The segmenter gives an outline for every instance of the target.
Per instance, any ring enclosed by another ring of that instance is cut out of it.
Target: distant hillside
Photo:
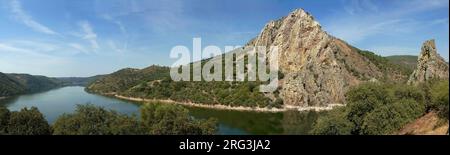
[[[393,81],[398,82],[403,82],[407,81],[409,77],[412,73],[416,67],[417,63],[417,56],[393,56],[383,57],[374,53],[370,51],[366,51],[358,49],[359,53],[370,60],[372,62],[380,69],[384,72],[385,76],[385,82]]]
[[[105,75],[95,75],[97,76],[87,77],[61,77],[55,78],[59,81],[62,86],[87,86],[91,83],[100,78],[104,76]]]
[[[15,80],[10,78],[8,75],[1,73],[0,74],[0,97],[10,96],[22,93],[26,90],[25,89],[19,82]]]
[[[99,78],[95,81],[90,84],[86,89],[91,92],[105,93],[114,92],[122,92],[127,90],[136,85],[149,81],[157,80],[163,78],[170,77],[169,72],[169,67],[163,67],[154,65],[143,69],[137,69],[129,68],[123,69],[108,75]]]
[[[408,69],[412,70],[416,69],[417,65],[418,56],[406,55],[397,55],[395,56],[388,56],[386,57],[391,63],[403,66]]]
[[[49,78],[44,76],[37,76],[25,74],[8,74],[0,73],[0,97],[12,96],[15,95],[27,93],[32,93],[36,92],[50,89],[55,88],[60,86],[60,84],[58,80],[53,78]]]

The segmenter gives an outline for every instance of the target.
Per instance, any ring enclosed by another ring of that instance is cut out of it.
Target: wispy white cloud
[[[378,12],[378,7],[370,0],[348,0],[346,1],[347,5],[344,6],[345,11],[350,14],[353,15],[361,12],[365,12],[369,11]]]
[[[110,15],[108,14],[102,14],[104,15],[100,15],[100,17],[116,25],[117,25],[117,26],[121,32],[122,34],[126,36],[128,34],[126,29],[124,25],[121,21],[116,19]]]
[[[21,22],[35,31],[51,35],[57,35],[58,33],[38,22],[33,19],[33,17],[28,14],[27,13],[22,7],[21,2],[18,0],[11,0],[10,4],[11,8],[11,12],[12,12],[15,18]]]
[[[118,18],[127,18],[132,17],[136,19],[137,16],[141,22],[142,21],[145,26],[155,32],[164,32],[176,30],[181,29],[188,25],[192,21],[187,20],[184,12],[184,1],[180,0],[158,0],[148,1],[132,0],[126,1],[118,0],[95,0],[95,8],[97,13],[102,16],[106,14],[113,19]],[[115,12],[111,12],[112,9]]]
[[[0,43],[0,53],[7,54],[16,54],[30,56],[38,57],[43,58],[53,58],[53,56],[46,54],[40,53],[42,52],[38,52],[32,49],[21,47],[16,46],[9,43]]]
[[[373,0],[344,0],[345,12],[338,12],[335,16],[331,16],[325,21],[324,28],[330,33],[351,43],[357,43],[366,39],[372,36],[383,34],[397,34],[413,32],[433,22],[428,20],[418,20],[411,17],[415,14],[440,8],[448,7],[448,0],[432,0],[428,1],[418,0],[412,0],[407,2],[409,3],[393,1],[390,6],[382,6],[386,8],[381,9]],[[439,24],[447,22],[448,24],[448,17],[446,22],[445,19],[434,21],[434,23]]]
[[[77,43],[69,43],[68,46],[84,53],[88,53],[87,49],[83,46]]]
[[[113,17],[109,14],[104,14],[100,16],[100,17],[116,25],[120,31],[122,35],[122,41],[119,46],[115,41],[111,40],[107,41],[108,46],[114,51],[119,52],[123,52],[127,51],[129,42],[130,36],[124,24],[119,20]]]
[[[99,45],[97,41],[97,35],[94,31],[90,23],[86,21],[85,21],[78,22],[82,32],[82,39],[87,40],[90,44],[93,51],[97,51],[95,50],[99,49]]]
[[[107,41],[107,44],[110,49],[115,52],[121,53],[125,52],[127,48],[125,47],[119,47],[115,41],[111,40]]]

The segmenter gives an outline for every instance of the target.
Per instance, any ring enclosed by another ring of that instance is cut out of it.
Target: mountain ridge
[[[281,50],[279,59],[280,71],[283,76],[279,83],[281,87],[273,93],[266,94],[258,93],[253,91],[258,82],[231,83],[221,82],[174,82],[165,77],[155,80],[147,80],[140,78],[128,84],[122,82],[128,77],[121,79],[117,72],[98,80],[86,88],[89,92],[97,92],[108,93],[112,92],[133,97],[156,99],[171,99],[178,101],[211,104],[220,104],[233,105],[281,107],[288,106],[308,107],[317,106],[327,106],[335,104],[345,104],[345,93],[351,87],[367,81],[406,81],[409,76],[386,59],[371,52],[361,50],[348,44],[344,41],[333,36],[322,30],[321,25],[315,20],[313,16],[302,9],[296,9],[285,17],[271,21],[263,27],[259,35],[248,42],[246,47],[259,46],[279,46]],[[123,84],[121,89],[106,89],[107,85],[114,85],[118,83]],[[230,51],[238,55],[244,53],[245,48]],[[110,83],[106,82],[108,77],[114,77]],[[230,94],[226,96],[221,95],[224,90]],[[191,94],[180,97],[182,93]],[[235,56],[238,60],[245,57]],[[253,98],[256,100],[248,100],[244,98]],[[228,100],[229,96],[236,97]],[[235,96],[233,92],[239,92]],[[164,92],[163,95],[157,92]],[[237,100],[234,98],[243,98]]]

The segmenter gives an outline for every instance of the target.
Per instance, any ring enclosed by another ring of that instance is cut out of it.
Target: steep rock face
[[[281,87],[280,93],[286,105],[295,106],[325,106],[331,104],[340,104],[344,103],[345,97],[345,93],[351,85],[353,86],[365,80],[376,79],[382,77],[382,73],[374,64],[358,53],[357,49],[323,31],[319,23],[308,13],[301,9],[297,9],[285,17],[276,21],[272,21],[267,24],[261,32],[260,35],[248,43],[247,46],[279,46],[279,65],[280,69],[286,77],[280,81]]]
[[[418,59],[418,62],[416,70],[412,73],[408,82],[410,84],[416,84],[427,81],[434,78],[441,79],[448,79],[449,77],[449,65],[445,61],[437,52],[435,44],[435,42],[432,38],[432,40],[428,40],[424,42],[421,51],[420,55]]]

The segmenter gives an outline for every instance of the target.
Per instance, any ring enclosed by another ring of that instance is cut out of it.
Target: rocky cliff
[[[383,76],[381,70],[359,53],[357,49],[323,31],[320,24],[308,13],[301,9],[297,9],[289,14],[289,15],[278,20],[269,22],[257,37],[248,43],[247,46],[279,46],[279,64],[280,69],[285,76],[280,82],[281,86],[281,95],[284,101],[285,105],[298,106],[325,106],[331,104],[339,104],[344,103],[345,97],[345,93],[349,87],[356,85],[362,81],[381,78]]]
[[[437,53],[437,51],[434,40],[429,40],[424,42],[422,46],[420,55],[418,58],[418,62],[416,70],[412,73],[408,82],[410,84],[416,84],[427,81],[431,79],[448,79],[449,77],[449,66],[447,62]]]

